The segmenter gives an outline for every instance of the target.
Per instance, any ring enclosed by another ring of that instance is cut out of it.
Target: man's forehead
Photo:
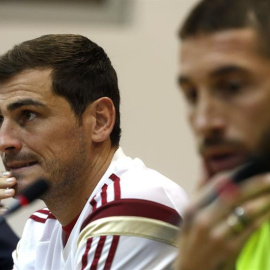
[[[47,70],[34,69],[32,70],[25,70],[17,74],[11,78],[0,83],[0,108],[13,109],[16,107],[22,106],[23,104],[34,105],[38,105],[39,102],[43,104],[42,100],[50,97],[52,93],[51,90],[51,81],[50,77],[51,71]]]
[[[214,50],[215,51],[225,52],[238,51],[248,47],[252,52],[258,52],[258,40],[256,32],[250,28],[242,28],[244,29],[226,30],[209,34],[201,34],[184,39],[181,44],[180,49],[180,54],[182,60],[191,52],[196,55],[201,55],[202,52],[206,53],[210,53]]]
[[[31,88],[39,87],[43,87],[45,85],[51,85],[51,70],[49,69],[27,69],[22,71],[7,79],[0,81],[0,94],[5,92],[6,91],[19,90],[23,90],[25,86],[26,87],[28,86]]]
[[[249,60],[250,57],[257,58],[263,56],[258,53],[258,45],[256,33],[251,29],[239,29],[237,30],[230,30],[212,34],[206,34],[188,38],[183,41],[180,47],[180,72],[185,74],[197,67],[201,69],[200,63],[203,63],[205,69],[213,70],[220,66],[245,66]]]
[[[52,68],[44,67],[37,67],[35,68],[27,68],[17,72],[12,76],[10,76],[10,80],[11,80],[15,79],[19,77],[30,76],[35,76],[33,75],[39,76],[37,75],[49,76],[51,74],[52,70]]]

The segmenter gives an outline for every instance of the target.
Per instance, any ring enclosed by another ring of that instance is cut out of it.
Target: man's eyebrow
[[[180,74],[177,78],[178,85],[182,85],[183,84],[191,82],[190,81],[188,77],[181,75]]]
[[[240,74],[248,74],[249,72],[247,69],[241,66],[233,65],[225,65],[227,66],[222,66],[217,68],[210,72],[210,77],[214,78],[216,77],[228,75],[237,73]],[[181,75],[181,73],[177,78],[178,85],[182,85],[190,83],[191,81],[189,77],[185,75]]]
[[[15,110],[23,106],[33,105],[34,106],[44,107],[46,105],[41,102],[36,100],[30,99],[23,99],[16,101],[12,103],[7,106],[7,109],[11,111],[14,110]]]
[[[210,74],[211,77],[215,77],[227,75],[235,73],[247,74],[248,72],[248,70],[243,67],[234,65],[226,65],[228,66],[223,66],[214,70]]]

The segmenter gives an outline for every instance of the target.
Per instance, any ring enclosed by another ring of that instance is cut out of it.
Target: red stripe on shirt
[[[42,209],[38,210],[32,214],[29,218],[33,220],[41,223],[45,223],[47,219],[48,215],[49,217],[50,211],[47,209]],[[36,215],[36,213],[39,213],[47,215],[47,217],[43,218]]]
[[[86,265],[87,267],[88,259],[88,253],[91,247],[92,241],[93,238],[89,238],[88,240],[87,238],[86,249],[82,257],[82,266],[81,270],[85,269]]]
[[[97,244],[95,255],[90,269],[97,269],[98,263],[100,259],[103,247],[104,247],[106,236],[101,236],[98,245]],[[121,193],[120,182],[120,178],[118,177],[114,174],[113,174],[109,177],[114,183],[114,197],[120,199]],[[108,257],[106,261],[106,264],[108,260],[108,265],[112,263],[113,258],[117,248],[118,241],[114,240],[114,237],[111,245]],[[107,204],[107,191],[108,185],[104,184],[102,188],[101,195],[101,207]],[[91,200],[90,204],[91,204],[93,208],[92,213],[96,211],[97,207],[97,202],[95,201],[95,197]],[[86,248],[84,255],[84,257],[87,257],[90,250],[90,248],[88,249]],[[115,239],[119,238],[117,235]]]
[[[121,197],[120,179],[119,177],[114,174],[113,174],[109,177],[112,181],[113,179],[114,185],[114,190],[115,196],[115,200],[119,200]]]
[[[37,222],[41,223],[45,223],[47,219],[46,218],[42,218],[34,215],[31,215],[30,218],[31,219]]]
[[[179,225],[181,218],[177,211],[174,209],[159,203],[151,201],[138,199],[120,199],[122,200],[114,201],[110,202],[105,205],[100,207],[95,211],[88,216],[82,225],[81,230],[86,227],[89,223],[101,218],[116,216],[132,216],[149,218],[167,222],[173,225]]]
[[[29,218],[37,222],[44,223],[47,221],[45,220],[52,219],[56,220],[56,217],[52,214],[49,212],[45,213],[49,215],[48,216],[44,218],[38,216],[33,213]],[[45,214],[44,211],[40,210],[36,212],[41,213]]]
[[[50,211],[46,209],[41,209],[37,211],[36,212],[44,214],[48,214],[46,215],[50,214]]]
[[[51,213],[49,213],[47,219],[56,219],[56,217]]]
[[[96,206],[97,202],[95,201],[95,197],[90,201],[90,205],[91,204],[93,209],[91,210],[94,211],[96,210]]]
[[[120,236],[113,236],[113,238],[110,250],[109,249],[109,253],[104,267],[104,270],[108,270],[112,268],[111,267],[116,251],[117,247],[119,242]]]
[[[103,205],[107,203],[107,191],[108,185],[104,184],[104,187],[103,185],[101,195],[102,205]]]
[[[90,268],[90,270],[96,270],[98,265],[98,263],[100,259],[104,245],[104,244],[106,240],[106,236],[101,236],[98,243],[95,254],[94,259]]]

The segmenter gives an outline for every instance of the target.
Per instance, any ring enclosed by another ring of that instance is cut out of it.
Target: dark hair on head
[[[67,34],[58,34],[54,35],[45,35],[38,38],[21,43],[0,57],[0,80],[5,80],[12,77],[22,71],[27,69],[42,68],[52,68],[52,90],[56,95],[63,96],[69,103],[76,116],[80,119],[87,106],[94,101],[102,97],[108,97],[113,101],[116,112],[116,121],[112,132],[110,136],[112,145],[119,145],[121,135],[120,120],[120,98],[117,75],[107,55],[102,48],[84,36]]]
[[[184,22],[179,32],[179,37],[183,40],[189,37],[196,36],[202,34],[209,34],[224,30],[236,29],[252,27],[257,33],[264,48],[270,48],[270,18],[269,14],[270,10],[270,0],[202,0],[195,6]]]

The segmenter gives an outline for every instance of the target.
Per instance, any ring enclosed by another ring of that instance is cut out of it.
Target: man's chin
[[[23,190],[30,186],[31,184],[35,182],[35,180],[33,179],[29,179],[29,177],[21,176],[15,176],[15,177],[17,181],[16,185],[14,186],[15,194],[15,198],[16,196],[16,195],[20,194]]]
[[[221,160],[218,160],[210,162],[207,163],[207,173],[209,178],[210,178],[219,174],[224,173],[228,173],[234,171],[238,168],[240,167],[247,162],[248,159],[245,157],[234,157],[225,159]]]

